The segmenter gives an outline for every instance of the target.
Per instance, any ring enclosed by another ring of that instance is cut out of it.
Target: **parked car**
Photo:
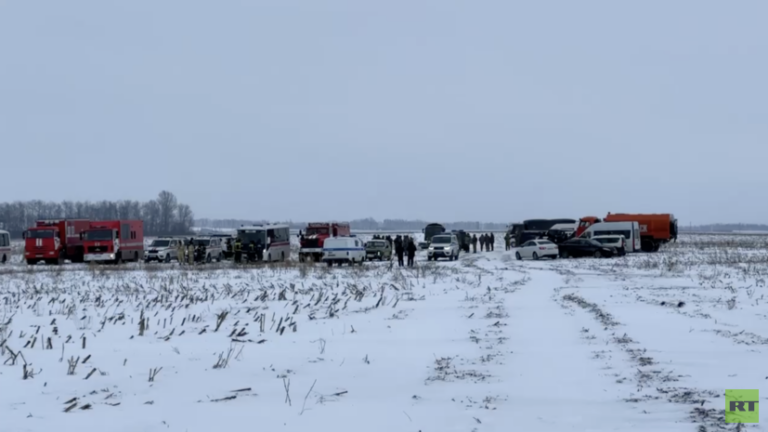
[[[627,239],[622,235],[600,235],[592,237],[592,240],[596,241],[600,243],[605,247],[616,248],[618,256],[622,256],[626,255]]]
[[[222,238],[218,237],[203,236],[192,239],[196,248],[201,245],[205,247],[205,257],[196,257],[195,261],[209,263],[213,261],[221,262],[223,259]],[[248,244],[243,244],[243,252],[247,252],[248,248]]]
[[[322,261],[328,264],[329,267],[335,263],[339,265],[346,263],[351,265],[356,264],[362,265],[365,262],[366,254],[365,248],[361,240],[355,237],[329,237],[324,240]]]
[[[392,254],[392,249],[389,242],[386,240],[378,239],[374,239],[369,241],[365,243],[365,251],[367,260],[391,260]]]
[[[174,260],[178,260],[178,254],[177,250],[181,240],[175,238],[165,237],[160,237],[152,241],[145,252],[144,261],[147,262],[155,261],[168,263]]]
[[[558,257],[559,251],[557,244],[545,239],[538,239],[536,240],[529,240],[519,247],[515,254],[517,260],[521,260],[525,258],[537,260],[541,258],[550,258],[554,259]]]
[[[440,234],[432,237],[428,250],[428,260],[437,260],[442,257],[447,258],[452,261],[458,259],[460,254],[460,250],[459,241],[456,235]]]
[[[597,258],[604,257],[608,258],[617,254],[617,251],[613,248],[604,246],[600,243],[594,240],[582,238],[576,238],[564,242],[558,245],[560,258],[593,256]]]

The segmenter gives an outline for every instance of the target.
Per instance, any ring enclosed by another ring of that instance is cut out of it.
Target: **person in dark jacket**
[[[479,236],[480,250],[482,253],[485,249],[486,243],[486,238],[485,234],[482,234]]]
[[[489,240],[490,250],[492,251],[494,250],[495,240],[495,236],[492,234],[494,233],[489,233]]]
[[[389,244],[389,247],[392,248],[393,246],[393,239],[390,234],[386,236],[386,240]]]
[[[410,267],[414,267],[414,260],[415,254],[417,250],[417,247],[413,239],[409,238],[408,244],[407,246],[408,264],[406,264]]]
[[[473,253],[477,253],[478,237],[474,234],[473,233],[471,241],[473,249]]]
[[[256,258],[256,246],[255,241],[251,240],[248,246],[247,255],[247,261],[251,262],[255,262]]]
[[[395,247],[395,252],[397,256],[398,262],[398,264],[401,268],[404,264],[403,256],[404,252],[404,247],[402,238],[401,238],[399,234],[395,239],[394,241]]]

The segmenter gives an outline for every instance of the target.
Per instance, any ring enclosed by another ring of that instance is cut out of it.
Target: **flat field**
[[[615,259],[518,261],[497,242],[496,251],[462,255],[458,261],[430,263],[419,254],[416,267],[401,269],[388,262],[335,268],[293,262],[240,268],[229,263],[195,266],[129,264],[122,266],[0,266],[0,430],[5,432],[282,431],[450,432],[517,431],[735,431],[737,425],[724,423],[724,389],[757,389],[768,396],[768,287],[768,236],[689,235],[653,254],[637,254]],[[757,424],[743,430],[761,430]]]

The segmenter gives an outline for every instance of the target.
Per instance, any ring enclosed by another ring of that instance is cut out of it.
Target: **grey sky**
[[[193,207],[196,216],[308,220],[401,217],[446,221],[467,220],[509,221],[538,217],[604,216],[606,212],[674,212],[682,222],[768,222],[763,169],[768,151],[768,52],[767,3],[763,1],[462,1],[433,0],[380,2],[319,0],[277,1],[18,1],[0,0],[0,159],[9,182],[0,188],[0,201],[32,199],[149,199],[165,188]]]

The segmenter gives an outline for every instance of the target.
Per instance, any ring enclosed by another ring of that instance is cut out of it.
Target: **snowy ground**
[[[517,261],[500,246],[493,252],[463,255],[458,262],[427,263],[422,255],[416,268],[401,270],[385,262],[350,268],[287,264],[241,269],[225,263],[191,269],[159,265],[28,267],[18,264],[0,268],[0,431],[253,431],[463,431],[703,431],[736,430],[723,422],[724,389],[760,389],[767,396],[768,309],[764,296],[768,265],[765,236],[686,236],[660,252],[602,260]]]

